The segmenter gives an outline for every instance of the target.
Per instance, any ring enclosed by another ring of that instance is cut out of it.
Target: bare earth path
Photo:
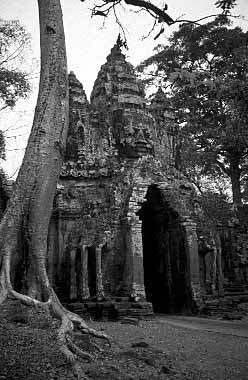
[[[124,343],[129,344],[136,341],[145,341],[149,344],[167,352],[170,356],[177,364],[185,375],[185,378],[200,380],[248,380],[248,324],[241,322],[230,322],[190,317],[163,316],[159,315],[154,321],[143,321],[138,327],[129,325],[126,331],[126,325],[113,324],[108,322],[102,325],[109,334],[111,334]]]
[[[248,338],[248,321],[234,321],[230,322],[221,320],[193,317],[183,316],[161,315],[157,315],[155,319],[161,323],[166,323],[178,327],[194,329],[204,331],[219,333],[227,335],[231,335]]]

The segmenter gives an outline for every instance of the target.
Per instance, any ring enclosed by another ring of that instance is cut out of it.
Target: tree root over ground
[[[89,351],[96,348],[100,350],[99,346],[92,342],[89,337],[93,337],[105,340],[110,346],[110,338],[102,332],[91,328],[85,323],[83,319],[76,314],[71,312],[64,308],[58,299],[52,288],[49,288],[49,297],[47,302],[42,302],[30,297],[17,292],[10,288],[8,290],[8,297],[4,291],[5,301],[0,305],[2,307],[10,302],[14,303],[14,301],[27,307],[42,311],[42,316],[48,318],[50,317],[50,323],[53,319],[57,320],[56,327],[57,335],[56,333],[55,343],[58,350],[66,359],[67,368],[71,371],[73,378],[80,379],[87,379],[87,378],[80,363],[81,360],[92,361],[94,357]],[[84,340],[84,348],[82,348],[76,343],[74,338],[80,335],[88,338]],[[16,318],[15,313],[9,316],[11,320],[17,318],[18,322],[18,312]],[[22,323],[22,317],[20,317],[20,323]],[[23,321],[25,322],[25,317],[23,317]],[[51,326],[55,326],[53,322]]]
[[[24,306],[17,301],[8,301],[2,305],[0,312],[0,380],[71,380],[75,378],[71,370],[71,366],[66,363],[63,355],[59,349],[59,344],[57,338],[57,333],[60,323],[49,315],[42,307],[32,308]],[[89,325],[98,329],[106,327],[110,335],[115,334],[115,338],[123,347],[113,345],[109,348],[106,340],[101,343],[102,350],[97,350],[89,344],[88,335],[75,334],[74,341],[81,350],[86,351],[94,357],[94,361],[85,360],[82,364],[78,361],[84,372],[84,377],[93,380],[180,380],[186,377],[181,377],[179,372],[175,370],[175,365],[169,355],[149,345],[140,344],[141,334],[146,334],[146,330],[142,326],[123,325],[118,322],[113,323],[110,331],[108,327],[109,323],[98,323],[89,321]],[[139,343],[134,345],[134,340]]]
[[[25,295],[14,290],[11,281],[10,274],[11,258],[14,251],[15,241],[10,244],[8,238],[1,249],[0,264],[0,309],[5,302],[9,300],[16,300],[20,302],[24,305],[31,308],[41,308],[45,314],[49,315],[61,323],[57,328],[57,334],[56,338],[58,350],[64,355],[66,362],[70,367],[75,379],[86,379],[79,360],[93,360],[93,356],[88,352],[80,348],[73,340],[75,332],[80,334],[97,338],[107,341],[110,346],[110,338],[102,332],[89,327],[80,316],[68,310],[62,305],[50,284],[46,269],[46,247],[40,251],[35,249],[31,256],[33,267],[32,277],[34,281],[32,281],[29,287],[29,293],[33,296]],[[46,301],[37,300],[38,296],[43,297]],[[87,346],[91,346],[91,342],[89,338]],[[9,240],[12,235],[10,234]],[[44,239],[41,241],[44,243]],[[0,230],[2,226],[1,223]]]

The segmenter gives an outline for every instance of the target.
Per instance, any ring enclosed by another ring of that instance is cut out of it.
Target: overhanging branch
[[[216,159],[216,163],[219,167],[225,174],[229,176],[230,174],[230,170],[227,168],[225,166],[222,162]]]
[[[174,23],[174,20],[163,10],[159,8],[155,5],[147,1],[143,0],[124,0],[126,4],[135,6],[140,7],[153,12],[159,18],[158,22],[164,22],[170,25]],[[163,8],[167,10],[167,6]]]

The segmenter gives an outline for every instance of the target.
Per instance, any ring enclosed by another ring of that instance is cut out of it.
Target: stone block
[[[130,317],[124,317],[123,319],[122,317],[121,323],[124,324],[129,324],[138,326],[139,324],[139,319]]]

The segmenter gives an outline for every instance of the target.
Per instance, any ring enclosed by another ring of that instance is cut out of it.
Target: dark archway
[[[176,211],[171,208],[164,198],[159,188],[155,185],[149,187],[146,197],[146,200],[138,214],[142,222],[143,259],[144,261],[144,279],[147,301],[152,302],[155,312],[174,313],[182,313],[191,310],[191,300],[187,278],[187,258],[185,246],[185,235],[182,227],[179,222],[179,216]]]

